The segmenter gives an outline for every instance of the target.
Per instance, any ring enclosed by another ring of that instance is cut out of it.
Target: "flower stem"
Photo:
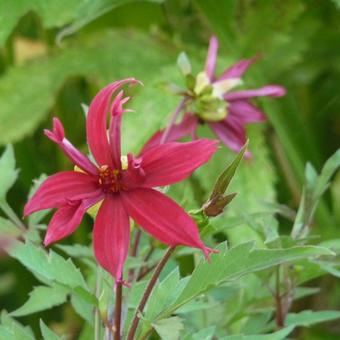
[[[180,103],[177,107],[172,116],[161,138],[160,143],[160,144],[164,144],[167,140],[169,136],[170,132],[172,128],[175,123],[178,116],[184,107],[186,99],[185,97],[184,99],[182,99]]]
[[[118,280],[116,284],[116,290],[115,309],[114,317],[115,319],[115,325],[114,340],[120,340],[121,338],[121,323],[122,303],[122,280]]]
[[[127,338],[127,340],[133,340],[137,329],[140,318],[140,313],[142,313],[147,302],[156,283],[159,276],[165,265],[174,251],[176,247],[169,247],[167,251],[161,260],[158,264],[152,276],[144,293],[135,313]]]

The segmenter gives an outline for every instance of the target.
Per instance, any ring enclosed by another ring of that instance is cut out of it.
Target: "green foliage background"
[[[6,144],[13,143],[17,166],[20,170],[18,180],[8,194],[8,200],[20,217],[33,179],[40,177],[41,173],[51,174],[62,169],[70,169],[70,164],[56,147],[43,136],[42,129],[51,126],[51,118],[56,114],[62,121],[69,139],[81,149],[86,150],[83,112],[80,103],[88,104],[99,88],[116,79],[132,76],[143,81],[145,87],[134,90],[135,97],[129,105],[137,112],[125,115],[123,144],[126,150],[137,152],[152,133],[164,125],[179,99],[163,91],[162,82],[170,80],[179,83],[183,81],[176,65],[177,54],[185,49],[197,72],[202,67],[210,34],[216,34],[220,40],[218,68],[222,70],[238,59],[260,54],[260,60],[250,68],[245,79],[246,87],[257,87],[271,83],[283,84],[287,89],[287,96],[278,100],[263,99],[257,102],[268,115],[268,123],[249,127],[250,149],[254,155],[254,159],[243,163],[230,189],[239,193],[224,215],[211,223],[231,245],[253,240],[261,244],[262,239],[247,222],[249,215],[269,210],[267,203],[283,203],[294,209],[298,206],[304,181],[305,162],[310,161],[318,171],[324,162],[339,147],[340,113],[340,43],[339,34],[340,12],[339,1],[295,0],[282,1],[220,0],[158,0],[150,1],[116,0],[77,1],[55,0],[0,0],[0,143],[2,152]],[[198,208],[207,198],[218,175],[233,158],[230,151],[222,149],[211,162],[201,169],[190,179],[171,188],[168,192],[187,209]],[[9,311],[16,309],[27,299],[27,294],[38,284],[36,279],[12,259],[4,258],[0,260],[0,307]],[[339,230],[340,179],[338,175],[317,209],[313,230],[315,234],[321,234],[323,240],[337,237]],[[296,307],[298,311],[308,303],[308,309],[340,309],[340,291],[334,279],[327,277],[317,283],[324,288],[318,299],[308,298]],[[72,329],[77,333],[83,322],[66,305],[43,313],[45,322],[52,322],[58,327]],[[339,336],[340,328],[336,324],[303,331],[299,336],[311,339],[319,339]],[[78,231],[64,243],[88,244],[91,223],[89,218]],[[36,332],[42,313],[22,318],[24,324],[30,324]],[[180,270],[189,272],[193,264],[182,261]],[[3,177],[0,182],[4,188],[12,179],[10,173],[7,179]],[[289,232],[288,224],[283,221],[281,232]],[[66,299],[66,293],[59,287],[60,299]],[[210,134],[203,128],[200,135]]]

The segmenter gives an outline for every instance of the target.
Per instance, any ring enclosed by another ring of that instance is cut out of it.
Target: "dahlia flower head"
[[[285,95],[286,91],[284,87],[276,85],[267,85],[257,89],[235,90],[235,88],[243,84],[242,77],[249,67],[257,58],[255,57],[248,59],[241,60],[227,69],[219,76],[215,76],[218,47],[218,42],[217,38],[213,36],[210,41],[207,55],[204,70],[195,77],[191,74],[191,65],[184,53],[180,55],[178,63],[183,73],[186,77],[186,81],[188,89],[182,89],[172,86],[174,93],[183,96],[182,106],[183,116],[180,123],[173,125],[168,131],[166,141],[168,142],[181,139],[186,136],[190,136],[195,140],[197,137],[197,130],[198,124],[207,124],[222,143],[234,152],[239,152],[247,140],[246,129],[246,125],[250,123],[262,122],[266,120],[265,114],[251,102],[251,99],[258,97],[280,97]],[[146,148],[158,144],[162,139],[164,143],[163,135],[164,131],[162,130],[154,134],[145,147]],[[252,156],[248,150],[244,156],[248,157]]]
[[[92,161],[73,146],[65,136],[64,129],[60,121],[54,117],[52,131],[45,130],[45,135],[59,146],[64,153],[80,171],[62,171],[48,177],[42,184],[24,207],[24,215],[26,216],[40,210],[53,208],[57,209],[49,223],[44,241],[45,247],[68,236],[77,229],[86,211],[96,204],[100,202],[100,207],[94,222],[93,235],[93,246],[95,256],[100,265],[118,281],[122,281],[123,266],[127,256],[130,242],[130,218],[150,235],[170,246],[182,245],[201,249],[206,257],[211,250],[205,246],[201,240],[195,222],[177,203],[160,192],[157,188],[178,182],[191,175],[194,170],[208,161],[217,149],[216,141],[202,139],[185,143],[172,142],[147,148],[136,158],[131,154],[121,156],[121,123],[124,110],[123,106],[129,99],[120,91],[112,101],[112,96],[125,84],[133,85],[139,82],[133,78],[128,78],[108,85],[97,94],[90,105],[86,120],[87,142],[94,161]],[[107,114],[111,116],[107,127]]]

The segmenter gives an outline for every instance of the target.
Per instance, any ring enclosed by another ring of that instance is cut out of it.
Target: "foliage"
[[[328,327],[328,323],[338,319],[340,302],[336,281],[340,276],[340,242],[336,226],[340,223],[338,211],[340,177],[336,173],[340,165],[337,137],[338,133],[340,102],[337,94],[340,75],[337,26],[340,18],[339,1],[229,1],[220,0],[164,1],[105,0],[87,1],[0,0],[0,197],[0,246],[3,239],[7,256],[1,253],[0,292],[1,306],[0,339],[93,339],[104,334],[103,323],[107,328],[115,301],[112,295],[112,279],[95,264],[89,235],[93,222],[89,216],[73,237],[51,249],[43,249],[41,245],[50,211],[39,212],[22,221],[22,206],[48,174],[61,169],[70,169],[70,164],[61,157],[60,152],[43,137],[42,129],[50,126],[51,113],[63,120],[68,138],[85,150],[85,132],[82,105],[87,105],[99,88],[116,79],[133,76],[145,83],[140,89],[127,90],[134,99],[129,104],[135,111],[124,115],[123,149],[138,154],[142,146],[154,132],[167,124],[168,117],[180,100],[163,84],[171,82],[181,85],[182,76],[202,70],[209,35],[217,34],[222,49],[217,69],[223,70],[237,60],[255,55],[261,57],[247,72],[244,83],[255,88],[270,83],[280,83],[288,88],[288,95],[281,100],[260,99],[256,102],[268,116],[268,124],[248,125],[249,148],[254,156],[250,159],[243,159],[244,148],[238,156],[221,147],[212,160],[185,181],[164,190],[192,215],[198,225],[203,241],[220,252],[211,255],[210,264],[195,250],[178,247],[156,284],[143,312],[137,334],[139,339],[280,339],[307,334],[316,339],[319,331],[328,339],[339,338],[339,327]],[[139,257],[129,256],[125,270],[125,278],[133,273],[136,279],[131,288],[124,288],[124,335],[126,335],[137,307],[154,267],[164,255],[164,247],[143,234],[140,242]],[[198,136],[214,138],[205,126],[199,126]],[[138,228],[133,226],[132,231],[136,236]]]

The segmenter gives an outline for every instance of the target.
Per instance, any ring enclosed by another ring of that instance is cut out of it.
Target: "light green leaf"
[[[190,277],[184,289],[174,303],[168,308],[167,313],[175,310],[189,301],[202,294],[208,290],[224,282],[236,279],[243,275],[269,268],[279,264],[322,255],[332,255],[333,253],[326,248],[311,246],[300,246],[284,249],[253,249],[252,243],[245,243],[230,249],[223,249],[223,244],[219,248],[219,254],[211,255],[211,264],[204,261],[199,264],[195,269],[193,273]]]
[[[10,188],[12,187],[16,180],[18,175],[18,171],[15,167],[15,159],[13,147],[12,145],[7,145],[7,146],[0,158],[0,200],[4,200],[7,193]]]
[[[203,329],[196,333],[187,335],[182,339],[184,340],[211,340],[213,337],[215,330],[215,326],[213,326]]]
[[[92,325],[93,323],[93,305],[89,303],[82,298],[77,294],[72,294],[71,299],[71,303],[74,309],[79,316],[80,316],[90,324]]]
[[[55,333],[48,327],[47,327],[43,321],[44,320],[40,320],[40,327],[43,338],[43,340],[61,340],[62,338],[60,337]]]
[[[57,306],[66,302],[67,296],[69,289],[59,285],[55,285],[51,287],[41,286],[35,287],[31,293],[29,294],[29,298],[23,306],[12,312],[10,314],[15,317],[28,315]]]
[[[61,32],[62,35],[67,35],[73,33],[93,20],[115,8],[122,5],[134,1],[132,0],[98,0],[94,1],[80,0],[33,0],[29,1],[25,0],[17,0],[14,2],[10,0],[0,0],[0,46],[3,45],[21,17],[32,11],[36,12],[41,19],[44,27],[49,28],[56,27],[60,27],[67,24],[72,24]],[[160,2],[163,0],[150,0],[154,2]]]
[[[314,312],[314,311],[307,310],[299,313],[292,313],[288,314],[286,319],[285,321],[286,325],[291,326],[297,327],[298,326],[305,326],[307,327],[317,323],[330,321],[335,320],[340,318],[340,311],[318,311]]]
[[[60,249],[68,255],[68,256],[82,258],[93,258],[93,253],[92,248],[82,245],[78,244],[75,244],[71,245],[56,245],[56,248]]]
[[[35,340],[34,335],[30,327],[21,325],[21,324],[14,319],[10,317],[7,313],[3,311],[1,315],[0,335],[7,334],[5,335],[9,336],[2,339],[11,340],[19,340],[17,339],[24,340]]]
[[[9,220],[4,218],[0,216],[0,235],[2,234],[8,236],[16,237],[22,234],[21,230]]]
[[[53,282],[54,281],[72,288],[81,287],[86,289],[86,283],[80,271],[73,263],[70,259],[66,260],[61,256],[51,250],[48,254],[40,248],[30,243],[22,244],[24,243],[19,243],[8,251],[10,255],[18,260],[38,277],[38,280],[41,277],[46,280]]]
[[[219,340],[277,340],[286,339],[287,336],[292,332],[293,328],[294,327],[286,327],[274,333],[259,335],[232,335],[223,337]]]
[[[12,141],[17,141],[32,131],[43,118],[54,103],[56,95],[63,84],[69,77],[82,76],[97,80],[99,86],[105,85],[115,80],[133,76],[145,82],[145,87],[137,89],[142,94],[137,96],[131,104],[136,113],[125,114],[123,122],[124,130],[129,135],[124,135],[123,144],[133,145],[134,151],[138,150],[142,144],[161,124],[165,117],[176,105],[178,98],[164,94],[155,86],[155,80],[159,81],[160,74],[164,74],[164,80],[167,73],[177,69],[174,64],[171,69],[166,68],[175,57],[173,49],[168,45],[161,45],[142,34],[130,32],[126,33],[119,33],[101,31],[100,34],[86,35],[86,40],[72,41],[70,46],[51,57],[42,58],[29,65],[10,68],[2,78],[0,85],[0,99],[3,103],[0,114],[0,145]],[[25,108],[24,113],[21,109],[24,102]],[[138,54],[138,63],[134,58]],[[150,111],[158,113],[150,115]],[[143,129],[138,128],[141,124],[143,125]],[[20,83],[20,88],[16,85]]]
[[[161,320],[156,323],[152,324],[153,327],[157,332],[160,336],[161,339],[166,340],[176,340],[180,339],[180,334],[181,332],[184,328],[182,321],[182,319],[178,317],[172,317],[165,319]]]
[[[177,61],[177,65],[178,65],[183,75],[186,75],[191,74],[192,70],[191,64],[187,55],[185,52],[181,52],[178,57]]]

